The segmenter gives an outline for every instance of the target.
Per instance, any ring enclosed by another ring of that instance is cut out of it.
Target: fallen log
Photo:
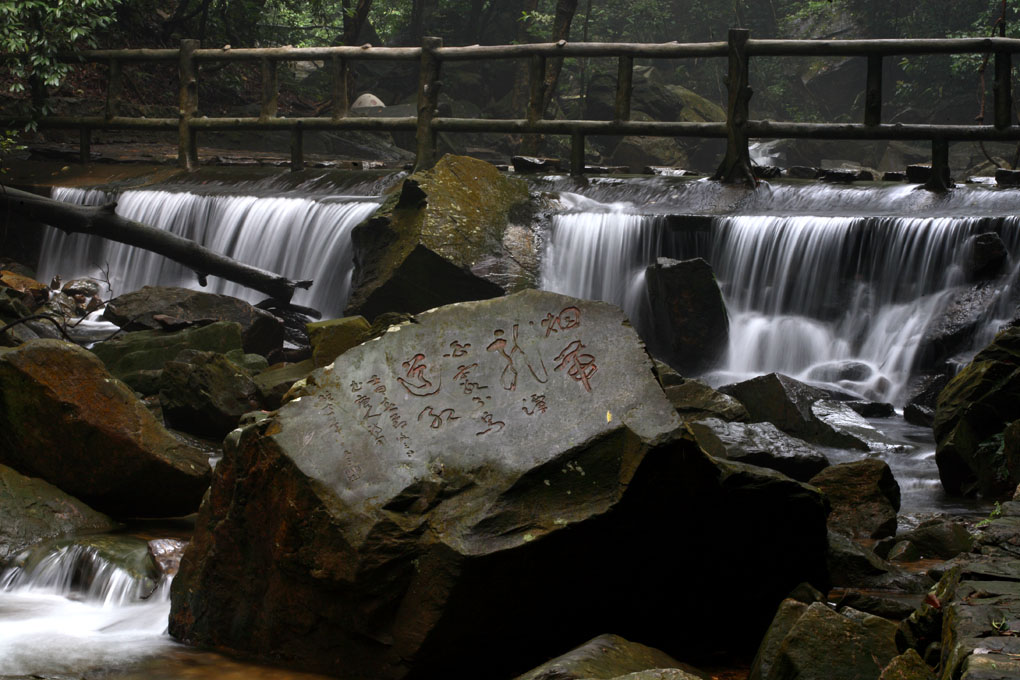
[[[70,204],[0,185],[0,211],[17,214],[34,221],[45,223],[64,232],[90,234],[145,249],[164,256],[194,270],[201,286],[206,286],[207,276],[217,276],[260,292],[284,303],[289,303],[296,288],[308,289],[313,281],[295,281],[274,273],[242,263],[206,248],[193,241],[154,227],[127,219],[115,213],[116,202],[98,206],[85,206]]]

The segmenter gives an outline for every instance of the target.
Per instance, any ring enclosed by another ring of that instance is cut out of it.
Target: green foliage
[[[982,528],[989,525],[994,520],[1002,516],[1003,510],[1000,502],[995,500],[993,510],[990,512],[989,517],[978,522],[975,526],[977,528]]]
[[[113,8],[119,0],[0,0],[0,51],[27,56],[7,62],[7,67],[15,78],[9,87],[13,91],[23,91],[30,77],[35,77],[43,86],[56,87],[72,67],[57,60],[57,53],[81,46],[95,47],[97,31],[110,25],[113,20]]]

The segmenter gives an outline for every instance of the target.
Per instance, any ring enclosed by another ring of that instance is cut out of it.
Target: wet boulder
[[[118,516],[175,516],[195,511],[209,482],[210,468],[204,453],[175,439],[157,421],[126,385],[110,375],[96,356],[78,346],[55,340],[34,340],[15,349],[0,349],[0,461],[24,474],[39,477],[80,498],[94,508]]]
[[[954,495],[968,495],[978,493],[991,498],[1009,498],[1020,481],[1020,446],[1017,442],[1020,426],[1017,408],[1020,396],[1020,327],[1003,330],[990,345],[976,355],[971,363],[952,379],[939,396],[934,423],[937,462],[941,481],[947,492]],[[1009,427],[1014,434],[1007,437]]]
[[[701,258],[682,261],[660,258],[644,271],[651,317],[654,321],[650,328],[642,329],[650,352],[683,374],[695,374],[703,372],[714,366],[724,355],[728,346],[729,323],[724,301],[710,265]]]
[[[138,291],[119,296],[108,302],[103,317],[127,331],[160,330],[178,330],[196,325],[202,325],[218,321],[236,322],[241,325],[242,345],[246,352],[267,355],[281,347],[284,336],[283,322],[272,314],[237,298],[176,287],[147,286]]]
[[[881,558],[872,551],[863,547],[850,538],[838,532],[829,531],[829,542],[828,566],[833,585],[842,588],[856,588],[874,590],[895,590],[907,593],[925,593],[932,585],[932,579],[924,574],[910,572]]]
[[[386,311],[415,313],[453,302],[486,299],[534,286],[539,269],[534,235],[526,224],[530,224],[530,201],[527,186],[522,180],[505,177],[492,165],[469,157],[446,155],[432,169],[409,176],[372,217],[352,230],[354,269],[347,314],[373,318]]]
[[[824,603],[814,603],[807,606],[791,625],[789,619],[799,611],[792,608],[780,612],[775,625],[786,629],[781,642],[763,650],[772,654],[770,659],[756,659],[756,663],[768,671],[751,677],[763,680],[809,679],[828,680],[878,680],[882,670],[897,654],[894,638],[894,625],[882,626],[871,620],[878,617],[853,617],[836,612]]]
[[[992,318],[1000,293],[999,285],[991,281],[983,281],[969,286],[964,286],[955,291],[941,311],[933,316],[925,329],[916,352],[918,370],[932,372],[943,370],[947,361],[970,347],[975,334]]]
[[[834,429],[813,410],[813,405],[829,396],[826,392],[779,373],[772,373],[739,383],[723,386],[719,390],[736,398],[746,407],[752,422],[770,422],[784,432],[813,443],[836,447],[866,449],[868,445],[858,437]]]
[[[679,662],[660,650],[627,640],[617,635],[605,634],[592,639],[580,646],[519,676],[514,680],[547,680],[552,677],[561,680],[610,680],[626,676],[629,680],[635,672],[672,669],[678,673],[664,675],[662,680],[711,680],[709,675]]]
[[[235,428],[242,414],[261,408],[257,387],[249,372],[222,354],[185,349],[175,360],[166,363],[159,381],[159,399],[166,425],[196,435],[219,439]]]
[[[829,527],[853,537],[878,538],[895,535],[900,504],[900,489],[887,463],[877,458],[868,458],[862,460],[834,465],[822,471],[810,480],[811,484],[822,490],[830,501],[832,509],[829,518]]]
[[[80,501],[41,479],[27,477],[4,465],[0,465],[0,515],[5,519],[0,524],[0,572],[4,568],[6,561],[27,547],[45,538],[54,538],[84,533],[112,531],[120,526],[107,516],[95,511]]]
[[[965,245],[965,274],[969,280],[980,280],[994,278],[1002,273],[1008,262],[1009,258],[1008,250],[998,233],[993,232],[986,232],[969,237]]]
[[[312,358],[296,363],[287,363],[275,365],[257,374],[253,378],[258,392],[260,401],[266,409],[275,410],[282,405],[284,397],[294,384],[308,376],[315,367]]]
[[[830,465],[825,455],[805,442],[785,434],[770,423],[744,423],[726,422],[712,417],[688,424],[702,449],[713,456],[773,469],[799,481],[809,481]]]
[[[679,378],[674,384],[666,384],[660,379],[667,397],[675,408],[679,416],[685,420],[697,420],[709,418],[716,418],[726,421],[735,421],[744,422],[749,420],[749,415],[743,405],[737,399],[712,388],[700,380]]]
[[[748,649],[756,643],[778,601],[803,580],[826,589],[824,499],[817,490],[769,470],[709,458],[690,437],[656,381],[641,342],[618,308],[535,290],[506,297],[433,309],[344,354],[343,360],[312,372],[295,399],[229,437],[172,592],[171,634],[180,639],[348,678],[454,678],[514,676],[607,629],[681,657],[692,649]],[[663,546],[683,550],[683,559],[663,559]],[[741,626],[732,627],[734,611],[741,611]]]
[[[154,394],[158,389],[159,375],[166,363],[173,360],[183,351],[208,351],[226,354],[242,351],[242,341],[241,326],[235,322],[218,322],[203,326],[197,326],[176,331],[154,330],[123,333],[93,346],[91,351],[101,359],[110,373],[144,395]]]
[[[974,539],[964,523],[944,518],[933,518],[923,522],[913,529],[897,536],[897,540],[907,542],[916,550],[920,558],[936,558],[945,560],[970,551],[974,544]]]
[[[880,680],[935,680],[936,676],[915,650],[910,649],[893,659],[883,670]]]

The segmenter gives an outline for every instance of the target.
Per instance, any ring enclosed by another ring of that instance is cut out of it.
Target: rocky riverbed
[[[883,457],[904,449],[873,426],[876,418],[900,419],[886,407],[774,373],[715,389],[664,364],[701,366],[718,347],[670,341],[652,356],[620,310],[608,304],[531,290],[530,233],[515,225],[522,211],[541,210],[516,186],[466,160],[450,160],[432,177],[410,179],[356,235],[354,311],[368,315],[315,322],[279,307],[267,311],[225,296],[153,286],[106,302],[110,336],[86,350],[66,337],[64,321],[88,310],[92,293],[81,281],[50,288],[10,261],[3,265],[0,311],[5,348],[0,349],[0,504],[10,521],[0,531],[1,586],[11,593],[41,559],[43,540],[67,540],[153,585],[177,567],[158,558],[159,547],[143,547],[145,568],[139,572],[137,553],[96,548],[83,537],[139,517],[194,515],[194,531],[172,585],[170,633],[180,641],[286,667],[344,678],[689,678],[715,675],[720,659],[746,660],[752,678],[1017,677],[1012,640],[1020,622],[1014,596],[1016,449],[1016,329],[1007,329],[933,399],[939,467],[945,489],[1004,501],[988,523],[950,517],[901,519],[902,490]],[[667,305],[673,329],[718,307],[718,293]],[[446,237],[465,224],[474,250],[451,248]],[[453,180],[478,183],[458,200]],[[727,332],[723,324],[691,335],[701,338]]]

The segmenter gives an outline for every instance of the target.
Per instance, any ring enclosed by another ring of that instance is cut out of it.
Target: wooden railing
[[[645,44],[623,43],[560,43],[495,46],[444,47],[440,38],[425,38],[421,47],[362,47],[202,49],[196,40],[182,40],[180,49],[91,50],[76,58],[109,64],[106,106],[103,116],[47,116],[37,122],[41,128],[80,129],[82,161],[88,158],[92,130],[177,130],[179,164],[190,169],[198,165],[197,133],[220,130],[290,130],[293,169],[303,168],[302,134],[306,130],[416,131],[416,168],[430,167],[436,160],[436,134],[442,131],[562,135],[571,136],[571,173],[584,173],[584,137],[591,135],[630,135],[727,138],[727,151],[715,176],[725,181],[753,180],[747,143],[753,138],[806,138],[836,140],[930,140],[932,144],[932,188],[945,188],[949,182],[948,150],[950,141],[1020,140],[1020,133],[1011,102],[1012,55],[1020,51],[1020,40],[1003,38],[868,40],[751,40],[747,30],[731,29],[727,42]],[[882,124],[882,62],[890,56],[934,54],[993,54],[995,59],[994,120],[989,125]],[[860,57],[868,59],[863,123],[853,124],[779,122],[749,119],[749,65],[752,57]],[[637,58],[683,59],[728,58],[728,96],[725,122],[630,121],[633,59]],[[525,117],[513,119],[456,118],[437,115],[442,65],[446,62],[491,60],[495,59],[530,59],[530,94]],[[571,57],[609,57],[618,59],[617,93],[613,120],[543,119],[542,111],[543,84],[547,60]],[[417,62],[419,77],[416,117],[349,117],[345,61],[376,60]],[[198,117],[198,65],[225,61],[260,62],[262,71],[262,99],[259,117]],[[179,115],[175,119],[119,116],[123,63],[154,61],[176,62],[179,78]],[[279,61],[321,61],[330,68],[332,104],[330,116],[284,117],[277,116],[278,81],[276,75]]]

